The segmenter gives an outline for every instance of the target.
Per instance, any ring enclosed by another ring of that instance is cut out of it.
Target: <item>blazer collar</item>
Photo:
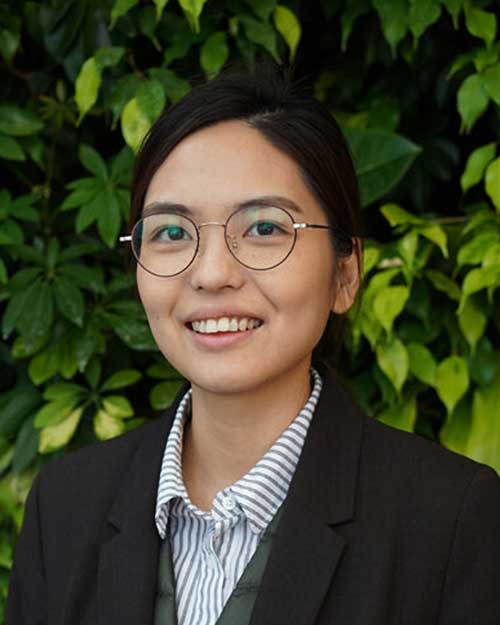
[[[358,470],[362,441],[364,418],[341,385],[337,377],[324,367],[317,367],[325,382],[288,495],[280,524],[277,530],[249,625],[311,625],[316,622],[320,608],[327,592],[331,587],[347,542],[334,526],[354,519]]]

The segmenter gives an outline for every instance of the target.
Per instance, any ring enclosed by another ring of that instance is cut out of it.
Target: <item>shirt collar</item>
[[[217,494],[214,503],[214,510],[219,510],[222,499],[231,496],[236,500],[248,520],[251,530],[257,533],[264,531],[286,498],[320,394],[323,382],[317,370],[311,366],[310,371],[313,378],[313,389],[305,405],[296,417],[251,470],[236,482]],[[161,538],[165,538],[172,498],[180,497],[193,512],[194,507],[189,500],[182,476],[182,449],[184,426],[190,414],[192,389],[190,387],[183,397],[178,407],[166,444],[160,475],[155,516],[156,525]],[[210,513],[197,512],[210,518]]]

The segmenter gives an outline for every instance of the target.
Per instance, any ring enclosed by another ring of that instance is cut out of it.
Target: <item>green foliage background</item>
[[[226,62],[242,58],[250,67],[262,55],[297,64],[298,75],[307,75],[317,95],[341,121],[353,151],[361,184],[366,232],[364,295],[342,355],[341,368],[365,412],[389,424],[416,433],[500,470],[500,305],[500,158],[498,154],[500,95],[500,42],[497,35],[499,7],[490,0],[325,0],[321,2],[260,0],[61,0],[30,1],[0,0],[0,43],[2,90],[0,119],[0,615],[3,610],[12,555],[27,492],[39,467],[50,458],[97,439],[111,438],[159,414],[171,401],[181,380],[156,349],[134,290],[134,275],[116,241],[125,230],[133,153],[162,108],[188,93],[194,77],[215,75]]]

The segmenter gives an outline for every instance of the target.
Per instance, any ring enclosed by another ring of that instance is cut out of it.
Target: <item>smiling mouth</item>
[[[264,322],[259,319],[249,319],[245,318],[238,321],[234,318],[224,323],[218,324],[211,320],[207,322],[205,321],[186,322],[186,327],[197,334],[209,336],[212,335],[227,335],[248,332],[262,326]]]

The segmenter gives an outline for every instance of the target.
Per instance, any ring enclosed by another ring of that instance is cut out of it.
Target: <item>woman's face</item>
[[[209,225],[201,229],[200,245],[196,259],[184,272],[169,278],[155,277],[137,265],[138,289],[155,339],[165,358],[185,377],[195,385],[214,393],[239,393],[249,391],[280,377],[298,366],[308,370],[313,349],[321,337],[331,310],[335,310],[335,283],[334,258],[328,230],[318,229],[299,230],[293,252],[283,263],[269,270],[256,271],[239,264],[226,247],[223,228]],[[297,222],[327,224],[326,216],[302,180],[295,162],[270,144],[259,132],[238,121],[228,121],[194,132],[176,146],[156,172],[147,191],[144,207],[161,202],[174,202],[188,206],[194,212],[193,219],[198,224],[209,221],[224,222],[238,203],[262,196],[282,196],[296,203],[302,212],[293,215]],[[227,346],[202,344],[186,321],[205,307],[224,308],[263,321],[262,326],[239,334],[240,339]]]

